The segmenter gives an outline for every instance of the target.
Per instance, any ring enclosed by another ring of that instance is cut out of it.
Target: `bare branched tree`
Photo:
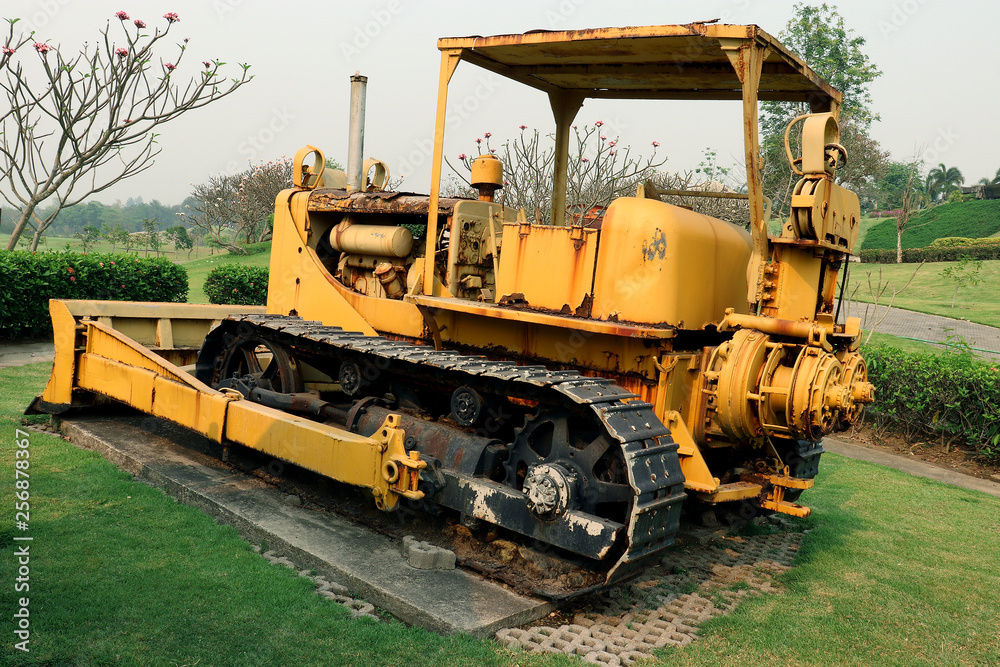
[[[858,299],[858,293],[862,286],[860,280],[845,298],[847,316],[856,316],[862,320],[862,329],[868,332],[864,341],[865,345],[871,340],[872,336],[890,313],[897,296],[907,289],[924,263],[920,262],[904,285],[898,286],[887,280],[883,280],[881,267],[878,268],[877,276],[873,283],[873,270],[866,271],[868,292],[863,302]],[[888,303],[884,302],[888,296]]]
[[[212,177],[205,183],[195,185],[190,197],[195,200],[193,205],[185,205],[186,211],[178,214],[182,220],[200,230],[205,240],[238,253],[242,252],[236,242],[237,230],[230,214],[231,203],[237,195],[236,184],[232,176],[218,175]]]
[[[652,141],[653,153],[646,159],[633,157],[631,147],[619,147],[617,138],[609,138],[601,133],[604,123],[598,120],[594,125],[574,126],[574,139],[569,156],[566,199],[567,208],[575,218],[582,220],[606,207],[617,197],[634,194],[638,185],[652,177],[667,158],[657,157],[658,142]],[[544,222],[550,219],[553,183],[554,139],[551,135],[543,135],[537,130],[527,131],[527,126],[520,126],[520,136],[502,143],[499,158],[504,162],[504,189],[501,196],[506,205],[525,209],[528,216]],[[465,186],[469,188],[468,175],[474,157],[463,153],[458,158],[464,169],[458,169],[448,160],[448,165]],[[490,132],[476,140],[480,154],[499,152],[490,147]],[[461,185],[455,193],[463,195]]]
[[[240,233],[248,244],[266,241],[271,237],[271,227],[268,223],[269,218],[274,212],[275,198],[281,191],[292,187],[293,160],[286,158],[281,158],[256,165],[233,177],[238,179],[236,199],[231,204],[231,216]]]
[[[180,214],[185,221],[204,231],[205,237],[237,254],[244,253],[238,242],[251,243],[266,241],[272,235],[268,217],[274,212],[274,201],[279,192],[292,186],[292,159],[283,158],[252,166],[236,175],[218,175],[210,178],[208,182],[196,185],[191,195],[196,204],[187,206],[188,211]]]
[[[914,157],[910,169],[902,200],[902,207],[896,220],[897,236],[897,244],[896,263],[902,263],[902,235],[913,213],[920,210],[921,199],[919,191],[916,186],[918,177],[917,172],[920,161],[919,157]]]
[[[131,21],[123,10],[115,15],[121,29],[121,38],[113,39],[109,22],[94,45],[85,43],[75,55],[28,35],[14,33],[18,19],[7,19],[9,29],[0,57],[0,85],[7,102],[0,110],[0,193],[18,212],[18,218],[6,249],[13,249],[27,227],[33,230],[32,250],[60,210],[150,167],[159,150],[153,128],[228,95],[252,79],[244,63],[240,78],[228,79],[221,74],[222,61],[203,62],[201,71],[184,84],[175,83],[186,49],[187,38],[177,45],[178,52],[170,63],[156,53],[178,18],[177,13],[165,13],[166,27],[148,32],[142,20]],[[21,58],[31,48],[39,59],[43,75],[34,78],[25,71]],[[44,219],[35,215],[43,201],[49,203]]]

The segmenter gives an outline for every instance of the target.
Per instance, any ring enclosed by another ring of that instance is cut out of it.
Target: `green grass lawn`
[[[884,345],[896,348],[908,353],[929,354],[944,354],[949,352],[945,346],[927,343],[917,340],[876,332],[872,334],[868,344],[875,345]],[[868,340],[868,332],[864,332],[861,338],[862,342]]]
[[[895,298],[892,306],[1000,327],[1000,260],[983,260],[980,276],[983,282],[976,287],[960,287],[954,308],[950,307],[956,284],[944,276],[943,271],[955,263],[951,262],[926,263],[917,272],[911,284]],[[903,287],[919,264],[850,264],[850,282],[847,293],[857,300],[869,302],[873,301],[869,287],[869,271],[872,287],[878,288],[881,269],[881,282],[891,286],[879,301],[879,305],[888,305],[894,287]]]
[[[876,218],[864,217],[860,220],[860,224],[858,238],[854,246],[855,252],[859,251],[870,229],[885,220],[885,218]]]
[[[535,656],[502,648],[492,640],[439,636],[395,623],[351,619],[344,609],[313,594],[311,582],[260,558],[233,530],[133,479],[93,452],[81,450],[56,437],[30,433],[31,498],[30,655],[15,651],[9,630],[0,647],[1,665],[579,665],[566,656]],[[1000,661],[1000,499],[914,477],[882,467],[826,455],[814,490],[802,497],[814,510],[796,567],[780,578],[786,592],[745,599],[731,615],[710,621],[692,646],[659,652],[655,665],[991,665]],[[0,524],[0,617],[11,619],[15,610],[15,577],[13,504],[15,433],[21,409],[46,382],[48,364],[0,370],[0,504],[11,519]]]

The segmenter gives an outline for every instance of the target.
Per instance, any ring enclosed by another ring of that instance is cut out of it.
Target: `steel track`
[[[274,315],[244,315],[227,319],[207,337],[197,364],[197,377],[210,384],[216,384],[226,345],[236,337],[255,337],[286,348],[296,357],[307,361],[326,360],[328,367],[350,360],[378,373],[377,381],[396,379],[421,385],[451,388],[467,386],[485,394],[534,401],[547,408],[568,411],[586,419],[620,447],[633,497],[625,524],[611,524],[601,539],[613,534],[613,544],[589,546],[591,558],[615,558],[607,574],[608,582],[626,577],[673,543],[673,537],[679,526],[682,503],[686,497],[677,451],[669,431],[655,415],[652,406],[608,379],[583,376],[575,371],[554,371],[541,366],[520,366],[511,361],[495,360],[351,332],[298,317]],[[500,486],[510,502],[512,488],[484,479],[444,470],[452,485],[431,499],[464,512],[465,507],[455,507],[471,501],[461,497],[482,488],[494,495]],[[544,540],[546,526],[525,527],[498,523],[502,526]],[[526,510],[510,521],[515,525],[532,519]]]

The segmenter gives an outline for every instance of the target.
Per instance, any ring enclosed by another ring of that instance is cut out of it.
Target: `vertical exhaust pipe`
[[[348,150],[347,183],[348,191],[364,190],[363,157],[365,117],[366,93],[367,77],[356,72],[351,78],[351,91],[349,125],[349,143]]]

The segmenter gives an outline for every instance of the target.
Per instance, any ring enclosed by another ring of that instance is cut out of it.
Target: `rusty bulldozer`
[[[796,500],[814,481],[825,435],[853,424],[874,393],[859,349],[859,320],[836,323],[834,305],[839,273],[859,233],[859,199],[834,181],[838,165],[848,159],[837,132],[840,94],[767,33],[753,25],[690,24],[440,39],[441,69],[429,196],[385,191],[386,165],[361,161],[364,77],[353,77],[352,146],[347,173],[325,170],[323,152],[307,146],[295,158],[294,187],[277,196],[267,308],[53,300],[56,359],[49,385],[30,409],[57,414],[106,396],[191,429],[220,444],[249,447],[368,492],[378,509],[390,511],[406,500],[433,504],[454,519],[539,543],[597,573],[600,585],[632,575],[671,544],[684,506],[809,514]],[[599,227],[568,223],[566,199],[568,137],[576,113],[588,98],[741,100],[750,230],[667,203],[649,186],[609,204]],[[474,160],[471,180],[479,199],[442,198],[440,187],[449,81],[462,61],[547,93],[555,120],[554,188],[550,224],[540,224],[496,200],[504,165],[488,154]],[[781,234],[769,237],[760,177],[757,114],[758,100],[806,101],[813,111],[792,123],[801,133],[801,156],[788,156],[799,178]]]

